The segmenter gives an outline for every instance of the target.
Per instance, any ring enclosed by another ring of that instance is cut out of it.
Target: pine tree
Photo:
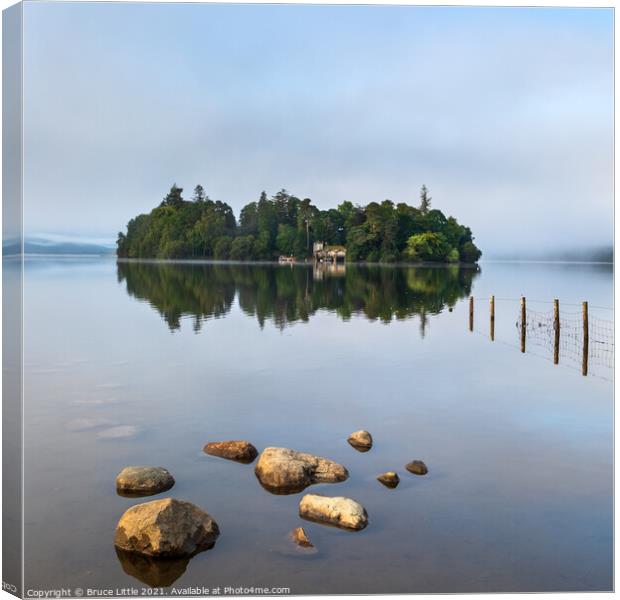
[[[202,185],[198,184],[194,189],[193,199],[195,202],[199,202],[204,201],[206,197],[204,189]]]
[[[420,204],[419,209],[422,214],[425,215],[429,213],[432,198],[428,195],[428,191],[425,185],[422,186],[420,193]]]
[[[177,187],[175,182],[172,186],[169,193],[167,194],[162,203],[161,206],[172,206],[178,208],[182,206],[183,202],[182,193],[184,189]]]

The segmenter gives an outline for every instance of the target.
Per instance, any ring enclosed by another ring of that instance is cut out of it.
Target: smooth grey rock
[[[159,493],[168,490],[176,483],[171,474],[164,467],[138,466],[130,466],[125,468],[116,476],[116,487],[119,494],[124,495],[146,495]]]

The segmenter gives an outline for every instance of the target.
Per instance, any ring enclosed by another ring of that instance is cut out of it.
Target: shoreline
[[[22,254],[15,254],[3,255],[3,260],[36,259],[90,258],[95,259],[113,259],[119,262],[145,262],[179,264],[243,264],[293,266],[310,266],[316,264],[310,260],[291,263],[281,263],[276,260],[270,261],[236,260],[224,260],[201,258],[183,258],[177,259],[155,258],[120,258],[113,254],[86,254],[70,253],[66,254],[56,253],[26,253]],[[451,266],[464,267],[479,267],[484,264],[490,263],[495,264],[554,264],[577,265],[599,265],[614,266],[614,261],[563,260],[509,259],[482,259],[477,263],[469,263],[457,262],[453,263],[435,262],[421,262],[417,263],[403,262],[386,263],[382,262],[351,262],[337,263],[342,266],[349,266],[422,267],[447,267]],[[328,265],[333,263],[318,263]]]

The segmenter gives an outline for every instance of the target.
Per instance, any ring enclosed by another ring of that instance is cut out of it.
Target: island
[[[231,207],[226,202],[210,200],[201,184],[195,187],[191,201],[183,198],[183,189],[174,184],[161,203],[149,213],[139,215],[129,221],[126,231],[118,233],[117,254],[118,258],[201,259],[248,261],[294,261],[309,259],[334,262],[345,260],[349,262],[392,263],[397,262],[476,263],[481,255],[470,229],[436,209],[431,209],[431,198],[425,185],[421,187],[419,207],[387,200],[360,206],[344,200],[337,208],[321,210],[308,198],[300,199],[283,189],[271,198],[263,191],[258,200],[243,207],[237,220]]]

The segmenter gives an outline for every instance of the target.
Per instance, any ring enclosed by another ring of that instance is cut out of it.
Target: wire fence
[[[594,315],[589,315],[586,323],[582,312],[574,312],[558,311],[559,332],[556,336],[556,316],[553,309],[545,311],[534,310],[527,308],[525,323],[525,341],[527,346],[533,345],[544,348],[552,352],[557,352],[557,360],[571,363],[585,371],[585,375],[590,367],[600,367],[611,370],[614,368],[614,356],[615,346],[613,321],[601,318]],[[521,314],[516,321],[517,336],[523,336],[523,324]]]
[[[610,381],[613,376],[615,344],[614,317],[614,309],[610,307],[585,303],[573,303],[525,298],[484,297],[472,296],[469,302],[469,330],[480,334],[489,335],[492,342],[496,340],[495,306],[497,302],[506,302],[519,305],[515,324],[516,340],[511,336],[506,339],[496,341],[560,365],[581,371],[583,375],[588,375]],[[479,323],[478,315],[474,319],[474,306],[480,306],[477,301],[483,301],[490,309],[489,333],[485,334],[474,326]],[[534,309],[530,308],[531,303],[536,305]],[[578,311],[570,309],[580,307]],[[612,318],[604,318],[608,315]]]

